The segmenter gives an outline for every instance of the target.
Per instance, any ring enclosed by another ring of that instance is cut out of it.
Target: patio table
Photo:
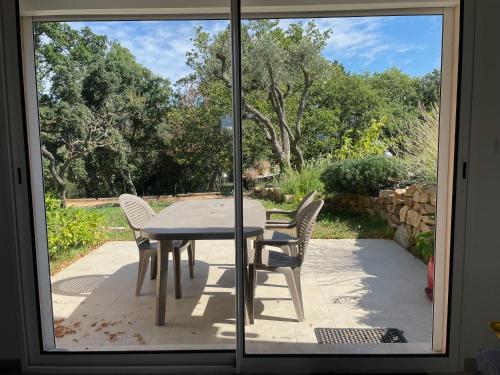
[[[141,235],[146,238],[158,241],[157,254],[156,306],[155,319],[155,325],[163,325],[165,321],[168,260],[168,254],[172,249],[172,240],[215,240],[234,239],[235,234],[234,221],[234,199],[210,199],[208,200],[191,200],[177,202],[167,207],[158,213],[144,225],[141,231]],[[265,209],[260,202],[244,198],[243,202],[244,210],[244,222],[243,235],[245,239],[262,236],[265,227],[266,219]],[[247,270],[244,273],[247,278]],[[243,258],[247,259],[246,253]],[[247,241],[245,240],[245,250]]]

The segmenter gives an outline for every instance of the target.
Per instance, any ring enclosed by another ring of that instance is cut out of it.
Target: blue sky
[[[422,75],[440,66],[441,54],[441,39],[442,17],[437,16],[396,16],[374,17],[323,18],[315,20],[320,29],[332,29],[332,35],[324,52],[326,58],[339,61],[350,71],[358,73],[367,72],[379,72],[391,67],[396,67],[413,76]],[[78,29],[88,25],[95,33],[107,35],[110,40],[115,40],[130,50],[136,57],[139,62],[156,73],[174,82],[191,71],[185,64],[185,54],[191,47],[191,40],[196,26],[201,26],[210,33],[215,33],[225,28],[229,22],[222,20],[198,21],[117,21],[71,22],[71,26]],[[299,20],[280,20],[282,28]]]

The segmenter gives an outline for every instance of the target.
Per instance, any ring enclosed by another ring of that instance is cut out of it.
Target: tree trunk
[[[65,208],[67,207],[66,196],[66,184],[59,184],[58,182],[58,194],[60,201],[61,199],[62,207]]]
[[[120,172],[122,177],[125,192],[130,194],[137,195],[137,192],[134,184],[132,180],[131,175],[129,170],[125,168],[120,168]]]

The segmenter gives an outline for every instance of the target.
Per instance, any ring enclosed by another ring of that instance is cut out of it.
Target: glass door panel
[[[233,147],[231,107],[231,58],[229,14],[204,19],[105,21],[37,21],[33,22],[36,83],[38,124],[31,124],[31,132],[39,137],[40,151],[31,162],[42,164],[43,190],[38,198],[46,220],[38,256],[47,258],[50,266],[51,302],[54,332],[54,348],[73,351],[168,350],[235,350],[236,340],[234,244]]]
[[[446,155],[438,157],[439,142],[450,142],[437,136],[440,128],[442,32],[444,17],[440,14],[340,17],[331,12],[312,16],[291,6],[267,13],[264,7],[253,9],[249,1],[242,1],[241,47],[243,180],[245,196],[257,201],[267,209],[267,231],[251,245],[247,304],[250,322],[245,327],[245,354],[408,354],[433,352],[433,263],[435,234],[447,227],[436,223],[437,166],[448,161]]]

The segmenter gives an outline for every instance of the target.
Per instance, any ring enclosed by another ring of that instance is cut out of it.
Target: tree
[[[65,206],[66,202],[67,175],[73,162],[105,144],[108,133],[108,128],[102,113],[92,113],[83,101],[81,94],[82,82],[90,67],[104,57],[106,42],[106,38],[94,34],[87,28],[79,32],[63,23],[37,23],[35,31],[35,45],[39,100],[42,146],[42,154],[48,161],[48,171],[52,178],[58,194]]]
[[[313,21],[306,24],[298,23],[291,24],[286,31],[280,28],[278,20],[254,20],[242,25],[242,118],[253,121],[264,134],[273,152],[275,159],[284,167],[296,166],[300,168],[304,161],[301,145],[302,135],[302,122],[312,86],[322,78],[328,63],[321,54],[330,35],[330,30],[321,32]],[[199,80],[206,81],[222,81],[229,88],[231,87],[230,70],[230,46],[229,29],[212,36],[198,28],[193,42],[194,48],[188,54],[188,65],[194,69]]]
[[[78,32],[65,23],[44,23],[36,25],[36,58],[42,143],[42,154],[47,161],[46,166],[48,186],[54,188],[65,205],[68,182],[73,176],[78,182],[79,189],[84,196],[93,196],[98,191],[110,191],[114,194],[124,192],[137,193],[133,178],[133,172],[142,170],[142,166],[152,162],[151,158],[160,143],[157,136],[158,126],[164,119],[171,103],[172,92],[169,81],[155,75],[138,63],[130,52],[116,43],[109,43],[106,38],[95,34],[87,27]],[[113,181],[122,180],[122,188],[117,191]]]

